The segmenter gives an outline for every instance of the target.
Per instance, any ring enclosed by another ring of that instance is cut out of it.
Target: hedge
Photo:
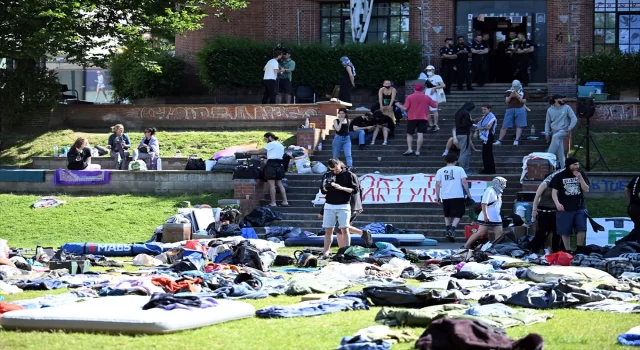
[[[348,55],[356,69],[355,86],[376,88],[381,86],[383,80],[388,79],[395,81],[402,85],[405,80],[416,79],[421,71],[421,46],[415,43],[405,44],[357,44],[341,45],[333,47],[321,44],[284,44],[292,53],[292,58],[296,63],[296,68],[293,74],[293,85],[310,85],[317,94],[330,93],[335,85],[339,84],[343,68],[338,58]],[[208,43],[198,54],[201,81],[210,89],[230,87],[251,87],[262,86],[263,69],[277,44],[250,41],[246,39],[221,37]]]
[[[618,50],[612,51],[602,52],[588,56],[580,57],[578,61],[578,71],[581,83],[583,84],[590,81],[605,82],[605,89],[610,92],[614,92],[625,86],[633,87],[638,85],[640,78],[640,53],[623,53]]]

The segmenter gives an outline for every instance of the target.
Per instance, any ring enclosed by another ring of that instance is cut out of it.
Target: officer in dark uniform
[[[511,75],[508,80],[516,79],[518,71],[519,61],[519,57],[515,52],[517,49],[518,42],[518,38],[516,32],[511,31],[508,38],[506,42],[506,47],[505,51],[509,59],[511,67],[510,68]]]
[[[487,82],[488,76],[488,66],[489,50],[488,46],[484,43],[483,39],[482,34],[477,34],[474,41],[471,46],[472,58],[472,70],[476,81],[479,86],[483,86]]]
[[[453,45],[453,38],[445,38],[445,46],[440,49],[440,55],[442,59],[441,75],[445,84],[444,93],[447,94],[450,92],[450,88],[454,80],[455,73],[454,68],[456,65],[457,56],[456,49]]]
[[[467,88],[468,91],[474,90],[472,87],[471,75],[469,71],[469,64],[468,60],[471,53],[469,46],[467,45],[463,36],[457,37],[458,43],[456,47],[457,58],[456,62],[457,72],[457,80],[458,90],[463,90],[463,82],[467,81],[466,82]]]
[[[517,56],[519,65],[518,71],[517,78],[521,82],[523,86],[528,86],[529,82],[529,72],[528,72],[532,58],[533,58],[534,46],[531,40],[527,40],[525,33],[518,33],[518,40],[514,56]]]

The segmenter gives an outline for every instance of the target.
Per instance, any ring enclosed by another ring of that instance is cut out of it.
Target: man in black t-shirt
[[[471,75],[469,69],[469,54],[471,54],[471,49],[467,44],[463,36],[457,36],[458,43],[456,47],[457,59],[456,63],[457,71],[457,80],[458,90],[463,90],[463,82],[466,82],[467,90],[471,91],[472,89]]]
[[[519,65],[518,69],[517,78],[525,87],[528,86],[529,80],[529,72],[528,72],[533,55],[534,50],[534,46],[531,40],[527,40],[525,33],[518,33],[518,40],[516,44],[516,50],[514,54],[518,57],[518,61]]]
[[[487,82],[488,66],[489,50],[488,46],[484,43],[482,34],[477,34],[474,41],[471,46],[472,58],[473,69],[472,70],[477,83],[481,87]]]
[[[634,228],[629,234],[618,241],[619,242],[623,241],[636,242],[640,243],[640,176],[636,176],[636,177],[632,179],[625,189],[625,193],[629,204],[627,210],[627,212],[634,224]]]
[[[373,122],[373,116],[371,112],[366,112],[363,116],[355,117],[351,122],[349,126],[349,135],[351,139],[358,139],[359,145],[359,149],[366,149],[366,143],[370,142],[373,138],[372,131],[376,128]]]
[[[564,247],[566,251],[570,251],[570,236],[574,231],[577,232],[577,252],[585,247],[587,218],[586,207],[584,200],[584,193],[589,191],[589,180],[584,172],[580,171],[580,165],[578,159],[571,157],[565,161],[566,166],[565,170],[556,174],[551,182],[552,192],[552,197],[557,209],[556,218],[556,225],[557,233],[561,236]]]
[[[457,51],[453,44],[453,38],[445,38],[445,46],[440,49],[440,55],[442,59],[441,75],[443,79],[445,86],[443,90],[445,94],[449,94],[451,86],[454,80],[454,68],[456,64],[457,57]]]

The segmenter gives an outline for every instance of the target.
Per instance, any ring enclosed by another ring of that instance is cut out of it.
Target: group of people
[[[290,104],[292,101],[293,86],[292,88],[292,74],[295,69],[295,61],[291,59],[291,52],[285,48],[273,50],[272,59],[269,60],[263,69],[264,72],[263,77],[264,91],[262,99],[262,104],[275,104],[277,95],[282,93],[282,103]]]
[[[114,162],[114,168],[118,170],[126,170],[126,159],[132,155],[132,161],[143,160],[148,169],[152,169],[154,160],[160,155],[159,142],[155,136],[156,130],[154,127],[144,129],[144,136],[136,149],[131,150],[132,146],[130,138],[124,131],[124,126],[121,124],[117,124],[111,127],[112,134],[109,136],[106,148]],[[92,151],[89,145],[89,140],[85,137],[78,137],[67,153],[67,168],[70,170],[97,170],[101,169],[101,165],[92,163]]]

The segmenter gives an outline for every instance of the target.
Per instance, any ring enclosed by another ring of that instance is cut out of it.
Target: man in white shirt
[[[425,94],[431,97],[432,100],[442,103],[446,101],[444,90],[445,86],[443,79],[440,75],[435,74],[435,66],[430,65],[425,68],[425,73],[421,73],[418,79],[428,81],[435,87],[425,89]],[[439,116],[438,107],[430,107],[430,111],[434,117],[429,119],[430,129],[432,131],[437,131],[440,129],[438,125],[438,118]]]
[[[285,170],[283,165],[284,147],[278,140],[277,136],[270,132],[264,134],[264,140],[266,144],[263,149],[245,152],[248,155],[266,155],[267,159],[267,162],[264,168],[264,178],[268,183],[271,202],[268,206],[273,207],[277,207],[276,198],[276,186],[279,188],[282,199],[281,207],[290,207],[287,199],[286,192],[281,180],[285,177]]]
[[[465,213],[465,192],[470,199],[471,196],[467,181],[467,175],[462,167],[456,166],[457,158],[456,154],[447,154],[445,158],[447,165],[437,171],[435,178],[436,182],[436,202],[442,203],[444,214],[446,236],[451,242],[455,242],[455,229],[460,220]]]
[[[282,52],[276,49],[273,53],[273,58],[267,62],[264,68],[264,74],[263,81],[265,88],[262,100],[262,104],[275,104],[276,100],[277,90],[277,82],[278,74],[285,72],[280,70],[279,61],[282,56]]]

